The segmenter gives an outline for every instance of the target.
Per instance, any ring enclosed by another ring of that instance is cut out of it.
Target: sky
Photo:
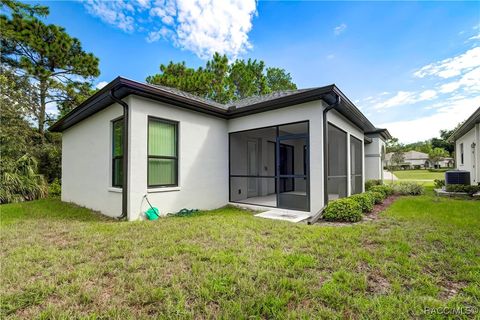
[[[323,2],[228,0],[156,0],[102,1],[90,0],[86,1],[39,1],[50,8],[50,14],[44,21],[65,27],[67,32],[80,40],[85,50],[99,56],[101,74],[95,83],[101,87],[119,75],[142,82],[149,75],[157,73],[161,63],[185,61],[191,67],[203,65],[213,52],[225,53],[231,58],[253,58],[265,61],[266,65],[284,68],[290,73],[299,88],[322,86],[335,83],[377,127],[385,127],[404,144],[438,136],[440,129],[452,129],[480,107],[480,2]]]

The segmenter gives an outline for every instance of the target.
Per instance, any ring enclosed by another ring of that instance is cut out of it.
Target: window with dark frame
[[[462,142],[460,145],[460,152],[461,164],[464,164],[464,146]]]
[[[178,123],[173,121],[149,117],[148,122],[148,187],[169,187],[178,186]]]
[[[123,187],[123,118],[112,121],[112,187]]]

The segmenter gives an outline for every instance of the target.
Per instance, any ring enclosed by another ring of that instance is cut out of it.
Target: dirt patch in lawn
[[[376,204],[373,209],[371,213],[366,214],[364,220],[375,220],[380,219],[379,214],[384,211],[397,200],[400,196],[396,195],[393,195],[388,197],[380,204]]]
[[[446,280],[440,284],[442,289],[439,295],[441,300],[447,300],[453,297],[459,293],[467,284],[463,282],[458,282]]]

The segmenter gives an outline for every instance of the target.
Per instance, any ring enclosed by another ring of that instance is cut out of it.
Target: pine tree
[[[246,61],[239,58],[230,64],[226,55],[222,55],[215,53],[210,61],[206,61],[206,66],[195,69],[186,66],[185,62],[175,63],[171,61],[168,65],[160,64],[160,73],[147,77],[146,82],[153,84],[162,85],[172,87],[203,97],[213,100],[220,103],[227,103],[250,96],[266,94],[274,91],[296,89],[296,86],[291,77],[284,69],[278,68],[265,68],[265,62],[249,59]]]
[[[22,72],[29,77],[38,90],[38,99],[33,114],[37,122],[38,131],[43,139],[47,117],[46,108],[49,103],[58,103],[70,99],[69,95],[76,90],[90,81],[100,73],[98,68],[99,60],[92,54],[84,51],[79,40],[68,35],[64,28],[54,25],[46,25],[36,17],[48,14],[48,8],[40,6],[32,6],[15,1],[1,0],[2,8],[6,8],[10,11],[9,15],[4,14],[0,16],[0,23],[2,30],[0,41],[2,48],[1,62]]]

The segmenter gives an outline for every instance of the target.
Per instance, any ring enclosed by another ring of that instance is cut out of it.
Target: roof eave
[[[478,107],[476,111],[458,128],[453,132],[447,140],[449,142],[455,142],[458,138],[462,136],[469,131],[475,126],[475,124],[480,122],[480,107]]]
[[[59,120],[49,128],[49,131],[56,132],[61,132],[110,105],[114,103],[110,96],[110,91],[114,89],[117,97],[122,99],[131,94],[137,95],[142,97],[159,101],[195,111],[226,119],[235,118],[295,105],[321,99],[330,104],[334,103],[336,96],[340,96],[342,102],[336,108],[337,111],[366,133],[372,132],[376,130],[383,130],[382,133],[387,139],[391,137],[386,129],[377,129],[361,112],[334,84],[298,93],[275,99],[265,101],[241,108],[221,108],[217,106],[199,101],[173,93],[151,85],[141,83],[121,77],[117,77],[107,85]]]
[[[104,87],[56,122],[48,130],[52,132],[61,132],[73,125],[103,109],[105,107],[114,103],[109,94],[112,89],[114,89],[118,98],[122,99],[131,94],[175,105],[195,111],[217,116],[223,118],[227,118],[227,110],[204,103],[173,94],[164,90],[130,80],[120,77],[118,77]]]

